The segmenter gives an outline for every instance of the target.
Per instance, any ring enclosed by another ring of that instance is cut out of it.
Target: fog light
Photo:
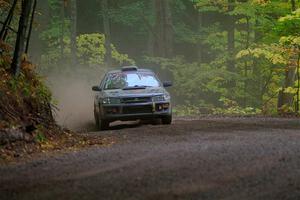
[[[168,109],[169,108],[169,104],[163,104],[163,106],[161,106],[165,109]]]

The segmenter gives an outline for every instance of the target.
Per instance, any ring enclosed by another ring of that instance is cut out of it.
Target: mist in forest
[[[300,87],[294,84],[297,77],[295,73],[299,67],[295,63],[300,54],[289,41],[281,43],[286,38],[297,38],[299,29],[298,22],[298,16],[294,13],[299,6],[296,1],[279,2],[275,1],[237,1],[231,0],[218,2],[197,0],[193,1],[179,0],[117,0],[111,1],[105,0],[69,1],[50,0],[38,2],[38,10],[41,14],[36,17],[37,26],[32,35],[30,53],[33,62],[38,64],[40,73],[47,78],[50,87],[58,104],[57,121],[62,125],[74,129],[93,122],[93,94],[91,86],[99,83],[105,71],[118,68],[129,63],[135,63],[137,66],[154,70],[162,81],[172,80],[175,87],[168,89],[171,93],[174,107],[183,114],[200,114],[204,113],[223,114],[274,114],[282,112],[299,112]],[[290,73],[286,73],[286,63],[293,64],[288,69]],[[287,55],[282,49],[289,49],[292,55]],[[247,12],[252,9],[257,11],[252,13]],[[289,88],[289,92],[285,92],[285,88]],[[274,11],[274,7],[281,8]],[[106,68],[102,66],[112,66]]]

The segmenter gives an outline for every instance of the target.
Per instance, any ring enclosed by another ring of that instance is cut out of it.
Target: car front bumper
[[[171,115],[172,111],[170,102],[164,101],[166,102],[157,102],[137,103],[123,104],[107,105],[103,105],[103,104],[99,106],[100,118],[106,120],[112,121],[121,120],[125,121],[127,120],[148,119],[158,118],[161,117]]]

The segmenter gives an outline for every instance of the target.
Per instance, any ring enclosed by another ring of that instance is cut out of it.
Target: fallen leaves
[[[106,137],[97,135],[79,134],[68,130],[64,131],[59,129],[55,131],[61,131],[60,133],[52,134],[46,134],[53,136],[49,136],[43,141],[38,141],[32,142],[20,141],[0,146],[0,163],[4,164],[14,162],[30,159],[34,155],[39,156],[43,156],[55,152],[71,152],[69,151],[75,152],[80,150],[80,149],[92,147],[109,147],[116,143],[116,139],[111,137]]]

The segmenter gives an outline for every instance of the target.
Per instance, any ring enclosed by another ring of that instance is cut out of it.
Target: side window
[[[104,84],[105,84],[107,77],[107,73],[103,78],[100,83],[100,88],[104,89],[102,88],[104,88]]]

